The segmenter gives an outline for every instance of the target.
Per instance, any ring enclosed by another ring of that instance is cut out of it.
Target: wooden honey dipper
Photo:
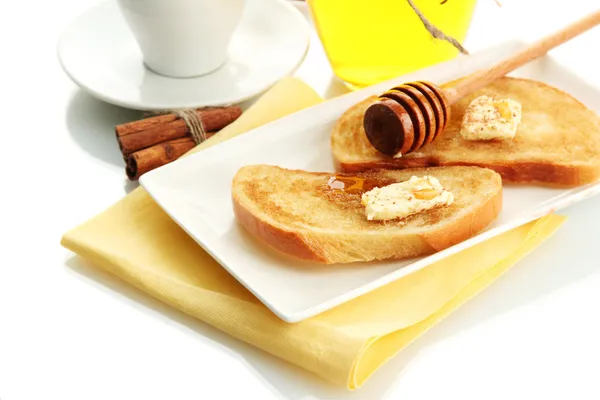
[[[450,118],[450,107],[461,99],[521,66],[545,54],[550,50],[588,30],[600,23],[600,9],[558,31],[540,40],[489,68],[478,71],[451,88],[443,89],[429,82],[420,81],[407,83],[393,88],[380,95],[374,103],[369,106],[364,115],[363,126],[368,139],[375,149],[386,155],[395,156],[410,153],[435,140],[444,129]]]

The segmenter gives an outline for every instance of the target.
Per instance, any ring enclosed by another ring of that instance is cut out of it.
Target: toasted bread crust
[[[287,231],[273,225],[261,219],[243,206],[235,196],[233,196],[233,207],[236,218],[240,224],[254,236],[282,252],[306,260],[321,263],[326,263],[327,259],[317,252],[314,247],[310,246],[299,233],[291,231]]]
[[[294,257],[318,263],[329,264],[392,259],[400,259],[431,254],[461,242],[475,235],[491,223],[500,213],[502,206],[502,183],[500,175],[492,171],[471,167],[449,171],[443,167],[439,169],[458,176],[477,170],[476,176],[485,181],[486,193],[480,202],[464,203],[469,211],[452,218],[442,219],[443,223],[432,221],[433,227],[407,234],[392,234],[386,231],[376,234],[362,234],[358,231],[350,232],[342,229],[338,231],[325,233],[320,229],[309,227],[299,229],[296,224],[287,224],[282,222],[278,214],[270,214],[267,210],[271,210],[260,196],[246,196],[255,193],[250,188],[254,185],[253,180],[265,178],[252,178],[263,172],[257,169],[238,175],[234,178],[232,196],[234,213],[237,220],[253,237],[278,250]],[[329,174],[310,173],[287,170],[290,175],[305,174],[310,177]],[[432,173],[433,169],[411,169],[408,173]],[[370,171],[368,176],[375,174],[395,174],[390,171]],[[271,167],[275,173],[281,168]],[[277,177],[273,176],[273,180],[277,182]]]
[[[422,158],[404,159],[394,159],[375,161],[369,161],[357,163],[344,163],[334,158],[336,170],[347,173],[355,173],[373,169],[383,168],[388,169],[401,169],[423,167],[450,166],[476,166],[491,169],[500,174],[504,182],[510,183],[527,184],[531,183],[542,186],[557,187],[574,187],[595,182],[600,178],[600,170],[589,166],[572,166],[538,162],[500,163],[460,162],[448,161],[431,156]]]
[[[246,208],[234,197],[233,202],[235,215],[240,224],[258,239],[278,250],[289,255],[312,262],[330,264],[354,261],[340,257],[336,254],[328,254],[322,246],[316,246],[318,240],[309,240],[299,233],[284,230],[256,216]],[[496,219],[502,207],[502,193],[500,190],[496,195],[483,204],[479,208],[437,231],[419,235],[423,242],[419,251],[407,252],[401,246],[397,247],[395,252],[385,258],[398,259],[431,254],[445,249],[461,242],[475,235]],[[371,257],[375,259],[380,257]]]
[[[458,219],[452,224],[444,227],[436,232],[430,232],[421,236],[435,251],[439,251],[459,243],[475,235],[496,219],[502,208],[502,190],[500,189],[496,194],[471,213],[465,214],[462,218]]]
[[[452,107],[453,117],[444,134],[444,138],[427,146],[420,151],[400,158],[391,158],[378,153],[364,140],[361,120],[363,111],[375,98],[369,97],[346,110],[337,122],[331,138],[333,156],[337,171],[354,173],[372,169],[399,169],[421,167],[469,165],[492,169],[500,174],[505,182],[558,187],[573,187],[600,181],[600,119],[580,101],[557,88],[533,80],[505,77],[490,86],[490,93],[505,96],[519,95],[524,103],[524,119],[529,111],[532,118],[544,113],[548,120],[555,123],[561,136],[550,138],[556,151],[536,150],[535,138],[538,133],[533,130],[534,123],[529,120],[529,127],[517,134],[522,136],[519,143],[470,143],[457,138],[462,114],[469,98]],[[537,96],[553,99],[548,109],[535,109]],[[579,118],[579,125],[573,125],[570,131],[564,126],[570,126],[569,113]],[[585,146],[588,150],[571,154],[567,147]]]

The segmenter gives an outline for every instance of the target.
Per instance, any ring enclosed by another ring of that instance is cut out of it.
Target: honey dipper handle
[[[584,32],[592,28],[600,23],[600,9],[558,31],[551,34],[535,42],[531,45],[488,69],[481,70],[459,82],[456,86],[449,88],[444,91],[448,101],[451,105],[464,97],[525,64],[545,54],[550,50],[566,42]]]

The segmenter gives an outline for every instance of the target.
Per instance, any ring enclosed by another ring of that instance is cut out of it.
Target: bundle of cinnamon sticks
[[[118,143],[126,164],[126,174],[130,180],[137,180],[140,176],[149,171],[171,162],[177,159],[197,145],[186,122],[173,113],[151,117],[115,126]],[[225,107],[212,107],[195,110],[203,125],[207,138],[214,134],[237,119],[243,113],[239,106],[227,106]]]

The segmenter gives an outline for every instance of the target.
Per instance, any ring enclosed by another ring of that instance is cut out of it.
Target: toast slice
[[[600,119],[596,114],[570,95],[543,83],[527,79],[504,77],[463,99],[451,107],[451,118],[444,132],[433,142],[423,147],[420,151],[404,155],[396,159],[382,154],[375,150],[369,142],[363,128],[363,114],[375,97],[371,97],[355,105],[346,111],[337,122],[331,136],[331,143],[334,160],[339,171],[354,172],[377,168],[404,168],[429,166],[472,165],[493,169],[502,175],[503,181],[508,182],[568,187],[595,182],[600,178]],[[476,97],[481,95],[518,100],[522,106],[522,119],[514,139],[503,141],[469,141],[462,138],[459,132],[466,107]]]
[[[236,218],[241,225],[254,236],[277,250],[295,257],[315,262],[328,264],[403,258],[430,254],[456,244],[480,232],[496,218],[502,208],[502,192],[501,177],[492,170],[475,167],[448,167],[371,171],[353,175],[329,173],[316,173],[264,165],[254,165],[241,168],[237,173],[232,184],[232,196]],[[369,221],[365,216],[365,209],[361,202],[361,195],[367,188],[347,190],[334,189],[328,183],[331,178],[370,182],[372,186],[382,186],[410,179],[413,175],[418,176],[430,175],[436,177],[444,187],[454,195],[454,201],[451,205],[412,215],[403,220]]]

